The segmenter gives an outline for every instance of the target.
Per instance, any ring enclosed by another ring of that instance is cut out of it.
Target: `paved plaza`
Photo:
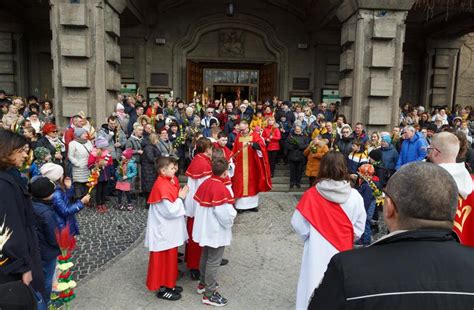
[[[233,230],[234,238],[231,246],[227,248],[224,256],[230,260],[229,265],[222,267],[219,274],[220,292],[230,300],[227,309],[293,309],[302,251],[302,244],[292,229],[290,222],[292,213],[300,195],[277,193],[262,193],[260,213],[245,213],[238,216]],[[197,282],[190,280],[189,273],[185,273],[183,278],[178,280],[178,284],[184,287],[183,299],[174,303],[157,299],[145,286],[145,282],[148,262],[148,251],[143,247],[142,236],[131,250],[98,272],[89,273],[87,277],[79,282],[76,299],[73,306],[77,309],[189,309],[204,307],[200,303],[200,296],[195,293]],[[142,231],[145,213],[138,210],[130,213],[112,214],[106,216],[129,216],[137,221],[136,226]],[[115,229],[112,225],[105,229]],[[184,271],[184,265],[180,265],[180,269]]]
[[[145,284],[148,262],[148,253],[143,244],[143,234],[148,211],[141,207],[131,212],[112,210],[103,216],[88,208],[79,214],[82,234],[75,254],[76,262],[76,277],[79,281],[76,299],[73,304],[74,309],[195,309],[201,307],[200,296],[195,293],[197,282],[191,280],[182,263],[179,270],[185,271],[184,276],[177,283],[185,288],[180,301],[172,302],[157,299],[154,294],[146,289]],[[233,230],[233,241],[231,246],[227,248],[224,257],[231,261],[227,266],[221,267],[219,276],[220,292],[230,300],[227,309],[293,309],[303,246],[291,227],[290,220],[301,193],[271,193],[261,194],[260,213],[249,212],[238,215]]]

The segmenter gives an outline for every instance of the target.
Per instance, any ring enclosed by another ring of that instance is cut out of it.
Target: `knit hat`
[[[45,177],[54,182],[56,182],[61,179],[64,173],[64,171],[63,167],[57,164],[51,163],[45,163],[40,169],[41,174]]]
[[[49,149],[48,149],[44,147],[37,147],[34,151],[34,158],[39,161],[44,161],[45,158],[49,155],[51,155]]]
[[[120,110],[124,110],[124,108],[123,104],[119,102],[120,103],[117,103],[116,107],[116,111]]]
[[[75,128],[74,131],[74,135],[76,138],[80,138],[84,133],[87,133],[87,130],[83,128]]]
[[[128,148],[122,152],[122,156],[123,156],[128,160],[130,160],[132,158],[133,154],[133,150],[132,148]]]
[[[374,166],[370,164],[363,164],[363,165],[359,167],[358,172],[361,175],[366,177],[370,177],[374,175],[375,171]]]
[[[48,134],[49,133],[56,131],[57,129],[56,125],[55,125],[51,123],[48,123],[44,125],[42,130],[44,135]]]
[[[390,145],[392,142],[392,140],[390,136],[386,135],[385,135],[383,136],[382,136],[381,140],[385,142]]]
[[[41,176],[37,176],[32,179],[30,185],[30,191],[33,197],[36,198],[43,199],[48,197],[53,194],[56,186],[55,185],[49,178]]]
[[[109,143],[108,142],[105,138],[102,137],[98,137],[95,141],[95,145],[96,147],[101,149],[104,148],[108,147]]]

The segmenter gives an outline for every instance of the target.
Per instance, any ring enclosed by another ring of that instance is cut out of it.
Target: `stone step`
[[[289,188],[289,184],[274,184],[273,183],[272,192],[302,192],[306,191],[309,187],[309,184],[302,184],[300,189],[295,187],[291,189]]]
[[[288,176],[274,176],[272,179],[272,183],[275,184],[289,184],[290,182],[290,177]],[[301,180],[301,184],[309,184],[309,180],[308,177],[304,176],[303,176]]]

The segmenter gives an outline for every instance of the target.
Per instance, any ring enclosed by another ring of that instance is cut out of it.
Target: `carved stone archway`
[[[186,62],[188,53],[195,49],[203,35],[221,29],[228,28],[239,29],[251,32],[261,37],[268,51],[274,55],[278,64],[277,85],[277,95],[281,98],[287,98],[289,90],[288,76],[289,72],[288,49],[278,38],[273,27],[261,19],[251,15],[241,14],[231,19],[218,15],[204,16],[189,26],[187,34],[173,46],[173,87],[181,94],[186,94]]]

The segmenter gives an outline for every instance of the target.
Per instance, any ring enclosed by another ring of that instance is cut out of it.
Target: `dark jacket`
[[[68,223],[70,228],[71,234],[75,235],[79,234],[79,230],[78,223],[74,215],[84,208],[84,204],[79,200],[71,203],[70,201],[74,196],[74,190],[72,186],[69,190],[64,190],[58,185],[53,193],[52,204],[56,213],[59,215],[59,225],[60,229],[64,228]]]
[[[308,145],[309,143],[309,138],[303,135],[297,135],[291,134],[286,141],[285,150],[287,152],[289,161],[305,161],[304,151]]]
[[[36,144],[36,148],[41,147],[47,148],[49,150],[52,157],[52,162],[57,164],[62,165],[64,160],[66,157],[66,152],[61,152],[62,157],[63,155],[63,160],[59,160],[55,158],[56,150],[56,149],[49,141],[44,135],[43,137],[42,137],[38,140]]]
[[[444,310],[449,309],[472,309],[474,302],[474,287],[472,279],[474,272],[474,249],[463,246],[456,242],[455,238],[450,230],[426,229],[409,231],[390,236],[377,242],[366,248],[342,252],[337,254],[331,259],[321,285],[316,290],[308,309],[329,309],[333,310],[346,309],[356,310],[385,309],[383,310],[416,309]]]
[[[33,208],[36,216],[36,220],[38,229],[38,235],[41,257],[45,261],[53,259],[60,254],[60,250],[56,239],[55,232],[60,230],[59,221],[60,223],[59,215],[55,212],[53,207],[50,201],[46,201],[38,200],[33,198]]]
[[[352,144],[354,139],[352,135],[350,136],[346,138],[337,138],[337,139],[335,143],[335,148],[343,154],[346,159],[352,150]]]
[[[387,170],[394,170],[398,160],[398,155],[399,157],[397,150],[391,145],[390,145],[386,148],[382,147],[381,149],[382,153],[382,168],[386,169]]]
[[[31,271],[33,278],[32,287],[39,292],[44,292],[44,279],[41,267],[41,262],[35,217],[31,203],[30,196],[26,188],[23,184],[19,171],[15,169],[5,171],[0,171],[0,224],[4,229],[0,233],[5,234],[7,229],[11,232],[10,238],[6,242],[0,252],[0,259],[3,263],[0,267],[0,284],[15,281],[20,281],[24,272]]]
[[[149,143],[144,143],[143,149],[143,153],[141,157],[142,180],[142,191],[146,193],[150,193],[157,176],[157,172],[155,168],[155,162],[156,158],[160,157],[161,153],[156,145]]]

